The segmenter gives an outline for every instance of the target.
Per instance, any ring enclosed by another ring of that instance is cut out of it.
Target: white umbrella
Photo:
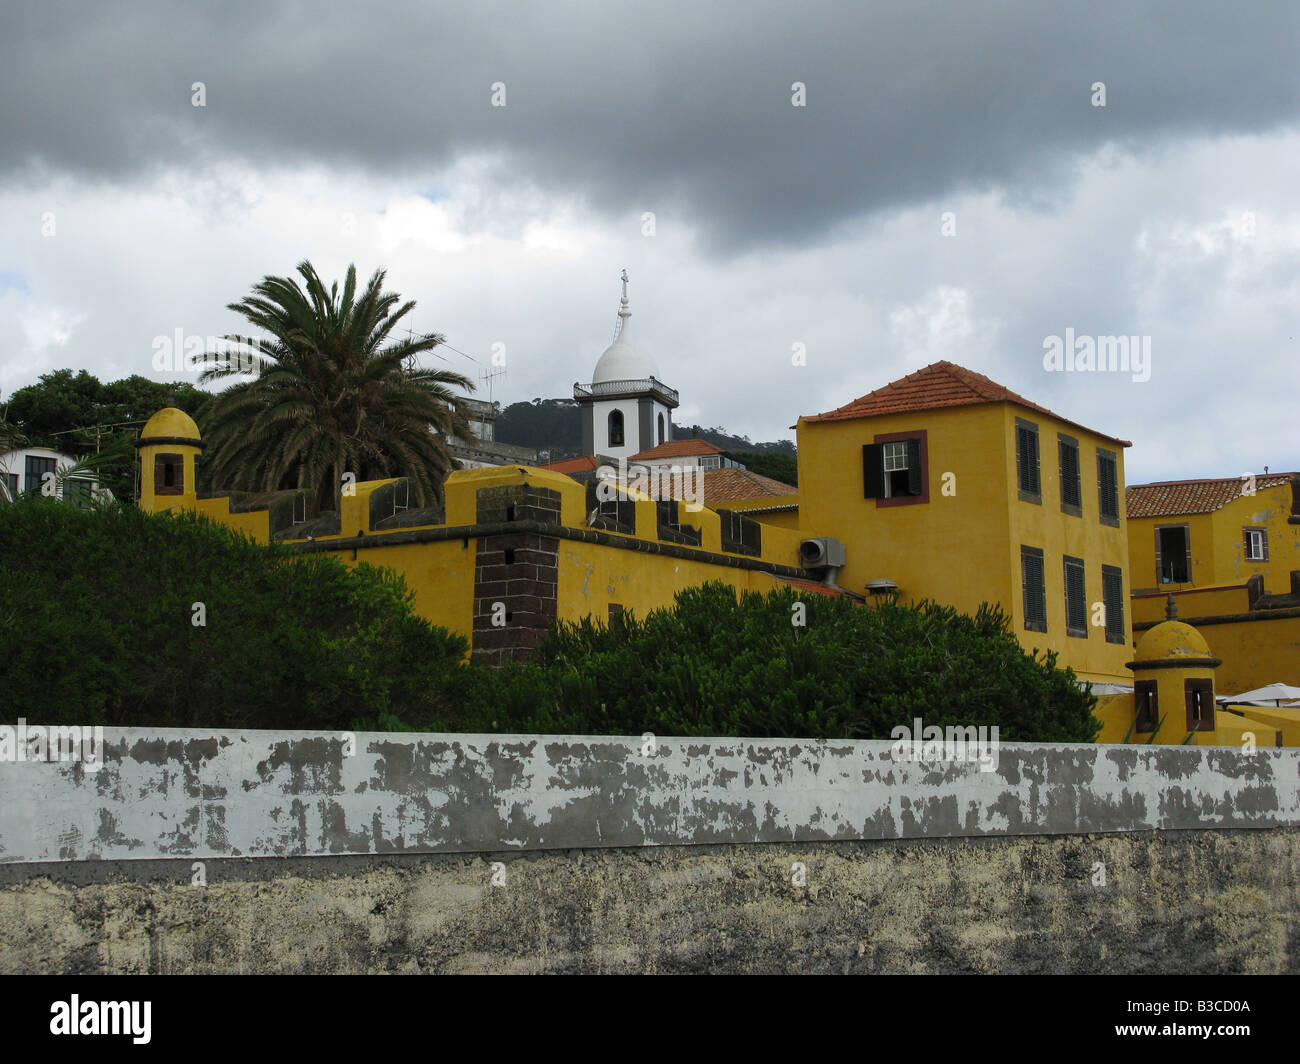
[[[1216,699],[1219,704],[1270,705],[1281,706],[1284,702],[1289,704],[1300,700],[1300,687],[1279,683],[1273,683],[1264,687],[1232,696],[1222,696]]]
[[[1132,685],[1127,685],[1104,682],[1091,683],[1091,693],[1100,696],[1132,693],[1134,689]],[[1078,686],[1083,687],[1084,685],[1081,681]]]

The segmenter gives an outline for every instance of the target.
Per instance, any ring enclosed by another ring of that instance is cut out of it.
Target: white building
[[[666,466],[706,470],[717,470],[733,468],[742,469],[747,468],[721,448],[703,439],[692,438],[662,443],[632,456],[631,462],[649,467]]]
[[[28,491],[52,495],[84,507],[89,506],[93,499],[111,499],[113,495],[106,489],[101,489],[93,471],[85,471],[79,474],[65,477],[64,472],[75,465],[79,459],[48,448],[38,447],[24,447],[0,454],[0,499],[13,500],[19,493]]]
[[[633,342],[629,332],[630,313],[627,292],[628,277],[625,269],[622,273],[623,292],[618,313],[619,324],[614,341],[598,359],[590,386],[574,383],[574,397],[582,406],[584,454],[626,458],[672,440],[671,411],[679,405],[677,392],[657,380],[658,367],[644,348]]]
[[[496,442],[495,437],[495,422],[500,412],[500,403],[459,397],[458,402],[471,430],[471,438],[466,441],[455,437],[447,448],[462,468],[484,468],[507,465],[537,465],[537,452],[530,448]]]

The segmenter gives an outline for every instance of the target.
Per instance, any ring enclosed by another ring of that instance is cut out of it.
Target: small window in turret
[[[163,452],[155,457],[154,488],[156,495],[184,495],[183,455]]]
[[[1157,730],[1159,723],[1158,698],[1158,690],[1156,681],[1146,680],[1138,680],[1134,686],[1135,718],[1134,730],[1143,733],[1153,732]]]

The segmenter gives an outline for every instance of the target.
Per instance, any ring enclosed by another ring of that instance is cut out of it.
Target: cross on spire
[[[629,302],[627,291],[627,286],[629,280],[627,270],[623,269],[620,275],[622,286],[622,293],[616,326],[614,332],[614,341],[618,340],[625,333],[630,316]]]

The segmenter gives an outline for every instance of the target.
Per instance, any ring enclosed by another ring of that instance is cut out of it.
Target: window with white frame
[[[1262,528],[1247,528],[1242,530],[1246,561],[1268,561],[1268,547],[1266,530]]]
[[[883,455],[885,479],[885,497],[892,498],[910,494],[908,487],[908,450],[906,440],[883,443]]]

